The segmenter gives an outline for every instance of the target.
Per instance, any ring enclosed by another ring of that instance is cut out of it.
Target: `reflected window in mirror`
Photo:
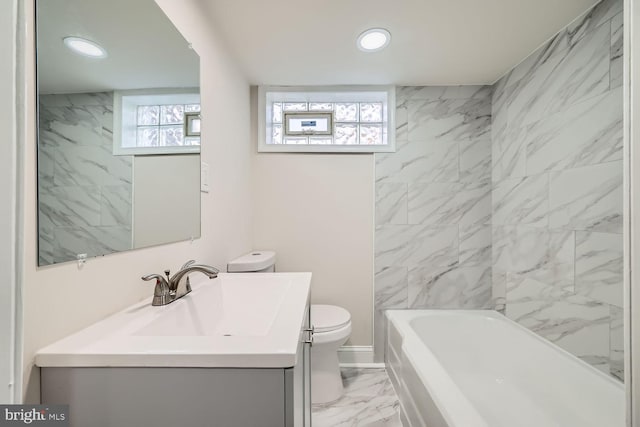
[[[116,117],[114,133],[114,155],[145,155],[198,153],[200,149],[200,135],[193,132],[193,123],[194,117],[199,119],[200,109],[200,100],[198,92],[180,91],[173,92],[165,90],[123,91],[115,93],[115,112]]]

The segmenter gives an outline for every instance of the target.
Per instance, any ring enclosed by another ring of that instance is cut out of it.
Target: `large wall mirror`
[[[153,0],[36,0],[37,22],[38,136],[38,211],[39,265],[46,265],[200,237],[200,124],[199,57]]]

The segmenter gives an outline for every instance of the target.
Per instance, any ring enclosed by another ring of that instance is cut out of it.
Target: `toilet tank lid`
[[[241,256],[231,261],[227,265],[227,272],[252,272],[259,271],[272,266],[275,264],[275,252],[271,251],[261,251],[253,251],[247,254]]]

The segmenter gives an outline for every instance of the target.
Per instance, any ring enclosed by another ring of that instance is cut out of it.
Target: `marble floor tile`
[[[366,369],[346,368],[341,371],[345,388],[344,396],[334,402],[313,406],[312,415],[312,423],[314,427],[402,427],[399,416],[399,402],[384,368]]]

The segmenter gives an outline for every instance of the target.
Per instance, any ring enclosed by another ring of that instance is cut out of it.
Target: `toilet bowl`
[[[351,317],[349,312],[341,307],[330,305],[314,305],[310,309],[311,324],[313,328],[313,343],[311,349],[311,397],[312,403],[317,404],[331,402],[341,397],[343,393],[343,387],[338,358],[338,350],[349,338],[351,331]],[[273,251],[255,251],[228,262],[227,269],[228,273],[239,272],[274,272],[276,255]]]
[[[343,387],[338,358],[338,350],[349,338],[351,331],[351,317],[349,312],[341,307],[330,305],[311,305],[311,323],[314,329],[313,336],[313,344],[311,348],[311,395],[312,403],[317,404],[332,402],[341,397],[343,393]]]

